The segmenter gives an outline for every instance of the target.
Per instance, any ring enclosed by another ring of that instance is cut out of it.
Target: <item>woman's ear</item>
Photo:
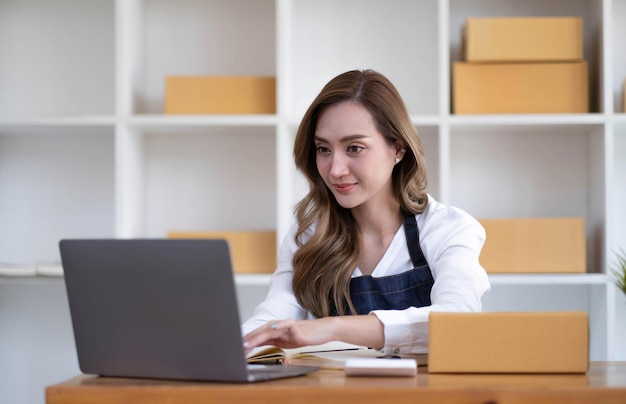
[[[404,143],[400,141],[396,141],[396,147],[395,162],[397,163],[402,160],[403,157],[406,152],[406,147]]]

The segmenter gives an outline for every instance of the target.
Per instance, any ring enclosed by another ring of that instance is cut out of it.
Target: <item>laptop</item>
[[[303,375],[318,370],[316,366],[248,365],[243,347],[238,307],[228,245],[226,240],[174,239],[67,239],[60,241],[60,250],[80,370],[84,373],[106,376],[191,380],[225,382],[252,382]]]

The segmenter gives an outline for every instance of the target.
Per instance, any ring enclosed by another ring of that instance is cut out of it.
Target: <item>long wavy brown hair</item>
[[[423,212],[427,204],[426,184],[427,178],[426,166],[421,142],[416,129],[412,123],[403,100],[394,85],[383,75],[373,70],[353,70],[339,75],[326,84],[304,115],[297,132],[294,148],[295,164],[308,180],[309,192],[298,204],[295,211],[298,227],[295,238],[299,248],[293,256],[294,275],[292,284],[295,295],[302,306],[318,318],[336,314],[343,315],[355,313],[349,290],[351,276],[357,265],[361,249],[357,225],[349,209],[341,207],[325,184],[317,169],[314,137],[319,116],[327,107],[346,101],[357,102],[369,111],[378,130],[390,145],[400,141],[407,147],[401,162],[394,167],[392,175],[392,190],[403,211],[414,214]]]

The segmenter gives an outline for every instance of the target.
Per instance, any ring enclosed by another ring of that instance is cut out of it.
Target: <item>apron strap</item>
[[[415,215],[403,211],[404,230],[407,242],[407,245],[414,268],[418,268],[428,264],[427,263],[419,243],[419,232]]]

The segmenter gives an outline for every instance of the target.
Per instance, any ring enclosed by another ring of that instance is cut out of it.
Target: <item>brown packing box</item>
[[[455,62],[454,67],[453,94],[453,112],[457,114],[512,113],[585,113],[589,112],[588,87],[588,66],[586,61],[578,62],[550,63],[473,63]]]
[[[490,273],[584,273],[586,266],[586,243],[584,218],[530,218],[508,219],[478,219],[485,229],[487,237],[480,256],[481,265]]]
[[[551,374],[547,378],[545,374],[537,373],[519,373],[515,374],[505,373],[477,373],[460,375],[453,373],[431,373],[428,377],[428,387],[455,388],[462,388],[466,387],[479,388],[492,388],[502,386],[519,388],[521,386],[528,388],[550,389],[557,385],[560,387],[577,387],[586,388],[589,384],[589,378],[586,373],[573,374],[569,373],[557,374]]]
[[[588,369],[589,342],[588,317],[585,312],[510,312],[454,313],[431,312],[429,320],[429,356],[428,370],[432,373],[585,373]]]
[[[491,62],[504,61],[508,62],[551,61],[577,61],[583,59],[583,23],[581,18],[575,17],[535,17],[531,18],[523,17],[513,18],[468,18],[464,31],[465,60],[473,62]]]
[[[166,78],[165,113],[170,114],[274,114],[276,110],[276,79],[272,77],[232,76],[210,76],[184,77],[172,76]]]
[[[274,231],[226,232],[207,232],[173,231],[168,233],[168,238],[215,239],[223,239],[227,240],[229,244],[233,268],[233,272],[241,274],[260,273],[273,273],[276,268],[277,260],[276,256],[277,252],[276,234]]]

